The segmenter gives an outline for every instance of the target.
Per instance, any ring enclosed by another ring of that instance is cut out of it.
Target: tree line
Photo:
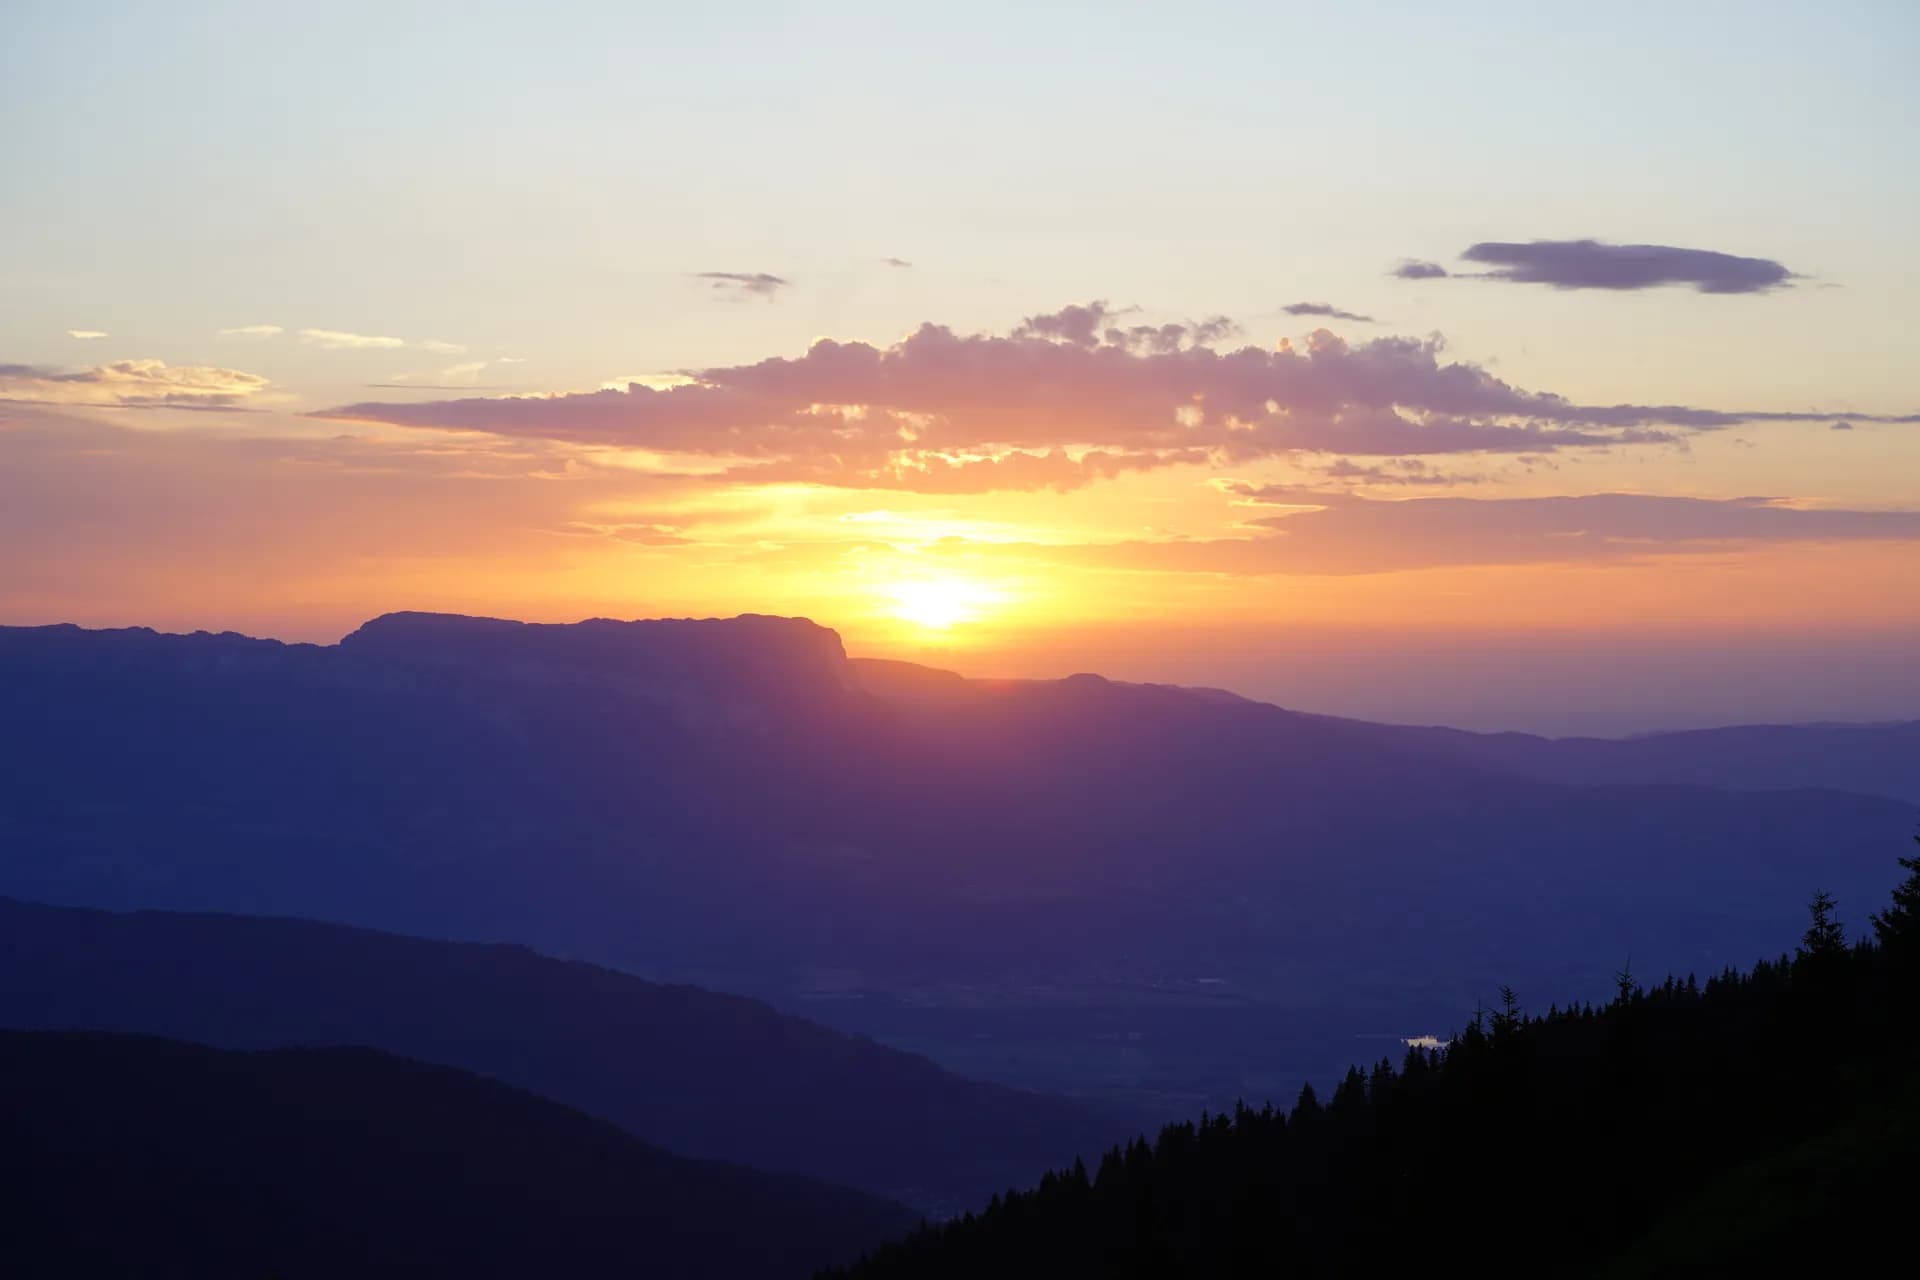
[[[1851,941],[1829,894],[1816,894],[1799,948],[1748,970],[1643,983],[1623,967],[1610,1000],[1529,1012],[1509,987],[1446,1045],[1351,1069],[1325,1099],[1309,1084],[1290,1109],[1245,1107],[1180,1124],[1042,1178],[1036,1187],[995,1197],[984,1211],[922,1230],[840,1274],[854,1280],[906,1277],[1114,1277],[1363,1276],[1414,1268],[1564,1276],[1689,1275],[1833,1265],[1884,1244],[1905,1247],[1904,1214],[1920,1185],[1910,1154],[1920,1146],[1920,857],[1900,859],[1909,876]]]

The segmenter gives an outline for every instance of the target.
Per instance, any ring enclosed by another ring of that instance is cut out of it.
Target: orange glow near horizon
[[[1705,653],[1723,636],[1889,631],[1919,627],[1920,537],[1838,537],[1827,527],[1801,539],[1624,536],[1686,533],[1699,512],[1611,515],[1605,507],[1549,524],[1520,499],[1633,490],[1628,460],[1592,458],[1574,482],[1558,472],[1500,474],[1454,485],[1361,488],[1362,500],[1280,519],[1202,465],[1126,473],[1076,488],[928,495],[610,465],[595,451],[431,436],[272,436],[263,413],[218,428],[147,415],[134,425],[71,412],[19,408],[0,435],[0,454],[23,480],[11,527],[32,532],[0,553],[0,622],[224,630],[327,643],[384,611],[427,610],[549,621],[764,613],[806,617],[840,632],[850,652],[1001,675],[1123,667],[1133,678],[1228,679],[1242,656],[1338,633],[1413,638],[1549,632],[1609,645],[1634,634],[1687,635]],[[1746,510],[1731,495],[1769,488],[1743,449],[1711,436],[1692,449],[1724,487],[1697,489],[1715,520]],[[1885,433],[1877,455],[1890,463],[1823,502],[1897,511],[1897,480],[1920,461],[1920,435]],[[1302,480],[1278,465],[1246,472],[1241,486]]]

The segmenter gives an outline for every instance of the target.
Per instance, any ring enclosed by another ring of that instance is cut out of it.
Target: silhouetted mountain
[[[811,1267],[848,1258],[916,1218],[901,1206],[837,1187],[668,1155],[601,1121],[492,1080],[362,1049],[308,1049],[242,1053],[122,1034],[0,1031],[0,1194],[7,1208],[0,1237],[0,1273],[22,1277],[190,1276],[201,1277],[481,1276],[760,1277],[805,1275]]]
[[[970,1207],[1039,1168],[1097,1149],[1132,1130],[1128,1122],[1060,1099],[958,1079],[926,1061],[783,1014],[758,1001],[682,986],[661,986],[597,966],[554,960],[517,946],[435,942],[300,920],[149,912],[121,915],[0,900],[0,1026],[137,1032],[241,1049],[312,1045],[362,1045],[477,1072],[592,1113],[670,1151],[865,1187],[936,1213]]]
[[[49,902],[318,916],[425,935],[511,939],[633,970],[793,1000],[828,989],[864,996],[809,1004],[811,1015],[934,1050],[950,1064],[1007,1041],[1001,1024],[960,1036],[915,1021],[923,1009],[1029,1008],[1046,1039],[981,1062],[1000,1079],[1158,1091],[1196,1079],[1166,1056],[1257,1025],[1272,1029],[1261,1055],[1311,1034],[1326,1052],[1288,1072],[1335,1068],[1359,1033],[1411,1034],[1443,1025],[1502,975],[1527,974],[1549,997],[1587,989],[1626,954],[1646,969],[1708,969],[1777,947],[1796,930],[1791,904],[1813,882],[1852,902],[1877,898],[1889,881],[1881,851],[1910,828],[1908,804],[1856,793],[1543,783],[1406,738],[1212,693],[1101,680],[985,682],[845,660],[831,631],[779,618],[542,626],[397,614],[329,648],[236,638],[50,628],[0,631],[0,842],[0,892]],[[1206,1023],[1143,1020],[1200,999],[1237,1005]],[[1226,1099],[1253,1086],[1227,1079],[1193,1088]],[[1291,1032],[1334,1010],[1338,1032]],[[1089,1072],[1082,1050],[1122,1045]],[[1097,1024],[1074,1012],[1104,1002]]]
[[[1682,784],[1750,790],[1818,788],[1885,796],[1920,804],[1920,721],[1865,724],[1759,725],[1652,734],[1621,739],[1549,739],[1519,733],[1475,734],[1452,729],[1391,726],[1352,721],[1332,721],[1384,747],[1418,751],[1518,776],[1582,785],[1635,784]]]
[[[1691,977],[1643,990],[1621,973],[1612,1002],[1525,1014],[1512,990],[1441,1051],[1415,1046],[1397,1069],[1390,1059],[1350,1071],[1325,1101],[1308,1087],[1290,1112],[1238,1108],[1111,1150],[1092,1173],[1079,1163],[957,1222],[927,1229],[851,1269],[857,1280],[1010,1277],[1376,1276],[1437,1269],[1495,1276],[1638,1276],[1823,1275],[1879,1270],[1909,1251],[1911,1203],[1920,1186],[1911,1146],[1920,1133],[1920,1032],[1912,1018],[1920,988],[1920,858],[1896,907],[1876,918],[1875,941],[1849,946],[1822,894],[1796,955],[1698,983]]]

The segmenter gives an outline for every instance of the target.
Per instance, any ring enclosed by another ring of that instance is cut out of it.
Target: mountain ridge
[[[1505,975],[1542,974],[1548,998],[1592,991],[1624,957],[1681,973],[1779,949],[1798,932],[1791,904],[1819,883],[1848,903],[1876,899],[1888,886],[1883,849],[1912,830],[1911,802],[1855,789],[1753,789],[1537,777],[1417,732],[1320,718],[1230,696],[1100,680],[976,682],[850,659],[824,628],[773,630],[797,643],[763,663],[750,625],[524,627],[453,619],[386,651],[132,633],[0,632],[1,837],[16,854],[0,864],[0,894],[67,905],[303,916],[437,938],[505,938],[647,976],[760,995],[842,1029],[909,1046],[964,1074],[1047,1090],[1094,1088],[1106,1097],[1221,1101],[1274,1087],[1233,1066],[1258,1059],[1294,1080],[1345,1062],[1344,1034],[1420,1034],[1454,1024]],[[1252,1012],[1232,1019],[1168,1011],[1165,984],[1201,977]]]
[[[968,1208],[1028,1170],[1110,1141],[1132,1122],[1076,1103],[957,1078],[932,1062],[815,1024],[748,997],[651,982],[603,966],[549,957],[521,944],[433,941],[304,919],[154,911],[113,913],[0,899],[0,1027],[85,1029],[155,1035],[240,1050],[319,1045],[358,1045],[479,1073],[593,1114],[673,1153],[854,1186],[935,1212]]]
[[[913,1224],[917,1214],[869,1195],[803,1179],[670,1155],[584,1113],[482,1076],[360,1047],[224,1050],[167,1039],[97,1031],[0,1031],[0,1187],[12,1212],[0,1242],[0,1270],[19,1275],[380,1276],[654,1275],[739,1280],[785,1274],[798,1278]],[[735,1230],[744,1215],[756,1230]]]
[[[1821,720],[1782,722],[1759,721],[1651,731],[1613,736],[1539,734],[1521,730],[1472,731],[1436,723],[1364,720],[1338,714],[1307,711],[1219,687],[1154,681],[1121,681],[1090,670],[1049,677],[978,677],[910,660],[848,654],[837,630],[804,616],[749,613],[725,616],[618,619],[595,617],[562,624],[423,610],[396,610],[374,616],[331,644],[257,637],[230,630],[178,632],[143,626],[95,628],[68,622],[28,625],[0,625],[0,637],[143,637],[163,641],[215,642],[293,651],[338,651],[433,659],[421,646],[450,639],[556,636],[592,632],[641,643],[668,634],[764,638],[790,637],[833,652],[848,671],[847,684],[882,693],[895,683],[993,689],[1093,680],[1115,687],[1173,691],[1204,698],[1270,708],[1320,723],[1420,735],[1455,735],[1459,738],[1519,745],[1630,744],[1753,733],[1920,731],[1920,718],[1898,717],[1873,721]]]

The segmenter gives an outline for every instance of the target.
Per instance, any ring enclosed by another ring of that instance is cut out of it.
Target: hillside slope
[[[537,1275],[703,1277],[804,1276],[812,1266],[844,1258],[914,1219],[906,1209],[853,1191],[668,1155],[579,1112],[482,1078],[358,1048],[235,1053],[142,1036],[0,1031],[0,1185],[9,1224],[0,1235],[0,1273],[24,1277],[158,1276],[327,1278],[343,1276],[520,1277]]]
[[[301,920],[154,912],[116,914],[0,900],[0,1026],[135,1032],[243,1049],[309,1045],[361,1045],[480,1073],[582,1109],[676,1153],[807,1175],[887,1194],[932,1212],[970,1207],[1035,1168],[1098,1149],[1127,1132],[1127,1122],[1063,1100],[962,1080],[920,1058],[826,1029],[751,1000],[688,987],[656,985],[614,970],[551,959],[521,947],[435,942]]]

